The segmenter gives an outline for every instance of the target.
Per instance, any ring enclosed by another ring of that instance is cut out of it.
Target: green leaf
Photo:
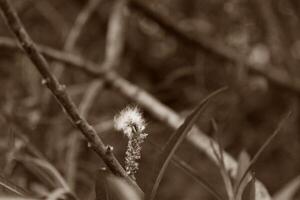
[[[183,124],[179,127],[171,137],[167,143],[163,151],[159,157],[154,169],[153,174],[150,186],[146,192],[146,200],[153,200],[156,194],[159,185],[161,181],[167,167],[172,157],[177,149],[193,126],[196,121],[200,115],[204,107],[211,98],[224,91],[227,88],[221,88],[208,96],[203,100],[200,103],[194,110],[186,119]]]
[[[275,194],[273,200],[292,200],[293,197],[296,193],[299,188],[300,190],[300,176],[298,176],[286,185],[276,193]]]

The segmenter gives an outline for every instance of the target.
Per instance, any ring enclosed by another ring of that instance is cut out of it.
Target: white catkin
[[[114,124],[116,129],[123,132],[125,136],[126,136],[128,137],[128,141],[127,148],[125,155],[125,169],[128,175],[134,179],[135,179],[135,175],[138,170],[139,166],[139,164],[137,161],[141,159],[141,154],[142,144],[147,136],[147,135],[149,135],[144,132],[145,128],[145,121],[138,107],[130,107],[128,106],[120,112],[120,114],[115,117],[114,120]]]

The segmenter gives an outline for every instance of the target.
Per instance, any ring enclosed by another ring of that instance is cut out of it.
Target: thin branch
[[[72,53],[81,34],[85,25],[88,21],[94,11],[96,10],[97,6],[101,1],[102,0],[89,0],[88,2],[76,18],[74,24],[68,34],[65,41],[63,48],[64,51]],[[52,64],[53,66],[53,71],[57,78],[59,80],[62,75],[64,71],[64,67],[62,63],[57,62]],[[50,98],[50,94],[46,92],[47,93],[44,93],[43,101],[45,102],[46,108],[47,110],[47,105],[49,104]]]
[[[35,66],[42,76],[43,78],[43,82],[49,89],[55,97],[63,109],[69,117],[71,121],[81,132],[86,138],[89,143],[91,148],[99,155],[108,167],[112,172],[114,174],[119,176],[128,178],[127,174],[122,167],[113,154],[107,154],[106,150],[106,146],[101,139],[97,134],[94,128],[79,114],[77,109],[74,103],[67,94],[65,90],[65,86],[60,84],[56,78],[50,73],[49,68],[49,64],[45,59],[39,52],[35,46],[33,42],[25,30],[18,17],[15,11],[12,7],[7,0],[0,0],[0,7],[2,11],[4,17],[8,25],[19,41],[23,49],[28,56],[35,65]]]
[[[83,31],[83,28],[88,21],[95,9],[96,11],[97,6],[100,2],[102,0],[90,0],[85,6],[79,14],[75,20],[74,24],[71,29],[67,37],[63,47],[64,51],[69,52],[73,52],[75,47],[76,43],[78,40],[82,31]],[[59,63],[56,63],[55,66],[56,75],[58,78],[62,75],[64,67]]]
[[[217,42],[210,38],[204,37],[204,36],[196,38],[190,34],[185,32],[182,28],[178,26],[178,23],[174,20],[172,20],[160,13],[156,11],[148,5],[147,5],[146,1],[136,0],[129,0],[129,7],[133,10],[143,15],[151,20],[155,22],[168,33],[173,36],[185,43],[195,48],[195,49],[204,50],[226,60],[233,62],[240,62],[244,63],[244,56],[243,56],[234,50],[229,48],[221,43]]]
[[[252,1],[258,12],[258,14],[262,17],[258,19],[262,19],[266,35],[266,39],[268,43],[270,49],[272,53],[273,57],[278,64],[282,64],[286,56],[286,52],[283,48],[285,47],[282,40],[283,39],[282,35],[282,31],[280,27],[279,22],[276,15],[273,10],[272,5],[272,1],[270,0],[265,0],[263,1],[257,0],[253,1]]]
[[[69,27],[68,23],[64,18],[52,4],[52,1],[48,1],[42,0],[40,1],[31,1],[31,2],[36,8],[40,15],[45,18],[48,22],[54,29],[57,34],[58,34],[60,39],[63,37],[61,36],[65,36],[70,27]]]
[[[119,65],[123,51],[125,40],[124,33],[125,35],[125,29],[127,22],[127,17],[125,14],[125,9],[127,5],[127,0],[117,0],[112,11],[109,21],[107,34],[106,35],[106,39],[105,58],[104,62],[102,66],[104,70],[112,69]]]
[[[53,59],[58,60],[67,64],[66,66],[73,67],[84,72],[92,77],[97,78],[102,78],[106,80],[110,85],[122,94],[127,97],[131,99],[140,105],[155,117],[169,126],[174,129],[178,128],[179,125],[183,123],[184,119],[180,117],[177,113],[165,105],[160,102],[154,97],[142,89],[136,86],[124,79],[116,73],[107,71],[100,70],[96,70],[97,64],[83,59],[74,55],[55,50],[51,48],[44,46],[38,45],[38,49],[48,57]],[[212,160],[217,163],[217,159],[214,154],[210,147],[210,138],[197,127],[193,127],[190,133],[187,137],[187,140],[194,146],[205,153]],[[237,173],[237,163],[229,154],[224,152],[224,162],[226,169],[230,172],[231,176],[235,176]],[[3,46],[15,49],[18,49],[18,47],[14,42],[7,38],[3,39],[0,38],[0,46]],[[256,180],[257,188],[265,196],[265,200],[269,200],[270,196],[267,191],[263,184]],[[217,143],[213,142],[213,146],[217,146]]]
[[[64,50],[68,52],[73,52],[76,44],[85,25],[88,21],[91,16],[96,9],[101,0],[89,0],[85,6],[82,10],[78,15],[68,35],[64,45]],[[75,131],[70,134],[71,139],[70,140],[70,147],[67,153],[66,160],[66,175],[68,183],[73,190],[76,186],[77,162],[77,157],[80,151],[79,135]],[[94,96],[88,95],[79,106],[79,112],[85,119],[87,115],[90,106],[88,105],[93,97]],[[59,78],[62,74],[64,69],[63,63],[55,63],[56,74]],[[90,90],[92,89],[88,89],[87,92],[95,92]]]
[[[102,1],[100,0],[89,0],[88,2],[77,17],[72,28],[71,29],[68,36],[67,37],[64,47],[66,51],[72,51],[74,48],[77,41],[80,36],[83,29],[83,28],[88,21],[91,16],[97,8],[99,3]]]
[[[76,55],[70,53],[66,53],[52,48],[47,46],[41,45],[36,46],[40,52],[41,51],[45,56],[65,63],[73,66],[87,74],[93,77],[102,77],[108,73],[104,70],[98,69],[98,65],[94,63]],[[291,81],[290,77],[281,76],[286,73],[279,69],[269,71],[253,66],[249,68],[250,72],[257,75],[261,76],[267,79],[271,83],[286,92],[290,92],[296,95],[296,96],[300,96],[300,80],[295,80]],[[0,46],[13,49],[19,49],[18,45],[11,39],[6,37],[0,37]]]
[[[126,22],[126,18],[124,15],[124,9],[126,5],[126,0],[117,0],[110,16],[108,27],[105,54],[105,59],[101,67],[101,69],[109,70],[115,67],[119,64],[123,50],[124,42],[124,29]],[[68,153],[67,160],[68,161],[66,166],[68,166],[67,175],[68,181],[71,186],[70,187],[74,189],[76,173],[77,166],[76,162],[77,156],[79,152],[80,147],[79,138],[77,134],[71,133],[72,140],[71,147]],[[87,91],[84,93],[83,98],[79,106],[79,112],[86,118],[97,96],[97,93],[102,89],[104,84],[103,80],[96,80],[91,83],[88,87]],[[83,13],[90,13],[93,11],[91,6],[96,6],[97,0],[90,0],[86,8],[82,12],[79,16],[85,16],[88,15]],[[72,38],[76,38],[76,31],[72,31],[74,33],[69,35],[70,41],[68,42],[72,41]],[[83,22],[86,17],[78,17],[78,23]],[[66,48],[69,45],[67,40]],[[79,30],[79,24],[77,27]],[[77,37],[78,38],[79,33]]]

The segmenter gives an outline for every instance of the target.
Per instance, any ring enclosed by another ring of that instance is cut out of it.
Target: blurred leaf
[[[137,191],[136,187],[125,180],[124,178],[118,177],[114,175],[108,175],[107,178],[108,185],[110,189],[111,193],[115,195],[117,200],[142,200],[142,198],[139,192],[140,191]]]
[[[235,185],[237,185],[240,180],[247,169],[248,165],[249,166],[251,158],[250,158],[249,154],[245,151],[243,150],[239,155],[238,162],[238,166],[237,175],[235,179],[236,179],[235,181]]]
[[[105,169],[101,169],[97,171],[95,189],[96,196],[96,200],[140,200],[143,198],[142,195],[135,185],[127,180],[121,177],[118,177],[112,174],[112,173]]]
[[[146,200],[153,200],[156,194],[159,185],[166,169],[171,159],[178,147],[189,132],[200,115],[204,107],[211,98],[224,91],[227,88],[222,88],[214,92],[209,95],[203,100],[200,103],[194,110],[186,119],[182,125],[175,131],[167,143],[154,167],[153,176],[152,174],[153,180],[151,180],[149,188],[147,188],[146,193]]]
[[[46,200],[60,200],[65,199],[65,197],[64,199],[65,195],[69,192],[67,191],[63,188],[58,188],[56,189],[47,196]]]
[[[300,176],[297,177],[284,186],[284,187],[274,194],[274,196],[273,200],[292,200],[293,197],[296,193],[299,188],[300,190]]]
[[[242,191],[242,198],[241,196],[240,200],[255,200],[256,198],[256,193],[255,178],[254,174],[248,176],[252,177],[250,181],[246,183],[248,183]]]
[[[96,176],[95,190],[96,196],[96,200],[109,200],[111,199],[110,196],[108,189],[107,177],[109,174],[109,172],[105,169],[101,169],[97,171]]]
[[[236,178],[234,184],[234,189],[236,196],[236,200],[240,200],[242,199],[242,195],[244,191],[247,186],[251,176],[250,176],[249,172],[246,178],[241,183],[239,188],[237,187],[240,181],[247,169],[250,164],[250,157],[247,153],[246,151],[242,151],[239,156],[238,165],[238,169]]]
[[[256,200],[256,186],[255,182],[256,180],[254,175],[251,176],[253,177],[250,183],[250,189],[249,200]]]

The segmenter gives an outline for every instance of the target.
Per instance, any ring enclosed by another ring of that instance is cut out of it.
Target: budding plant
[[[123,133],[128,139],[127,149],[125,155],[125,169],[128,175],[135,180],[135,175],[138,170],[139,165],[138,161],[141,157],[141,152],[142,146],[141,146],[148,134],[144,132],[145,128],[145,121],[139,108],[138,107],[134,107],[128,106],[119,113],[114,119],[114,125],[117,131],[122,131]]]

